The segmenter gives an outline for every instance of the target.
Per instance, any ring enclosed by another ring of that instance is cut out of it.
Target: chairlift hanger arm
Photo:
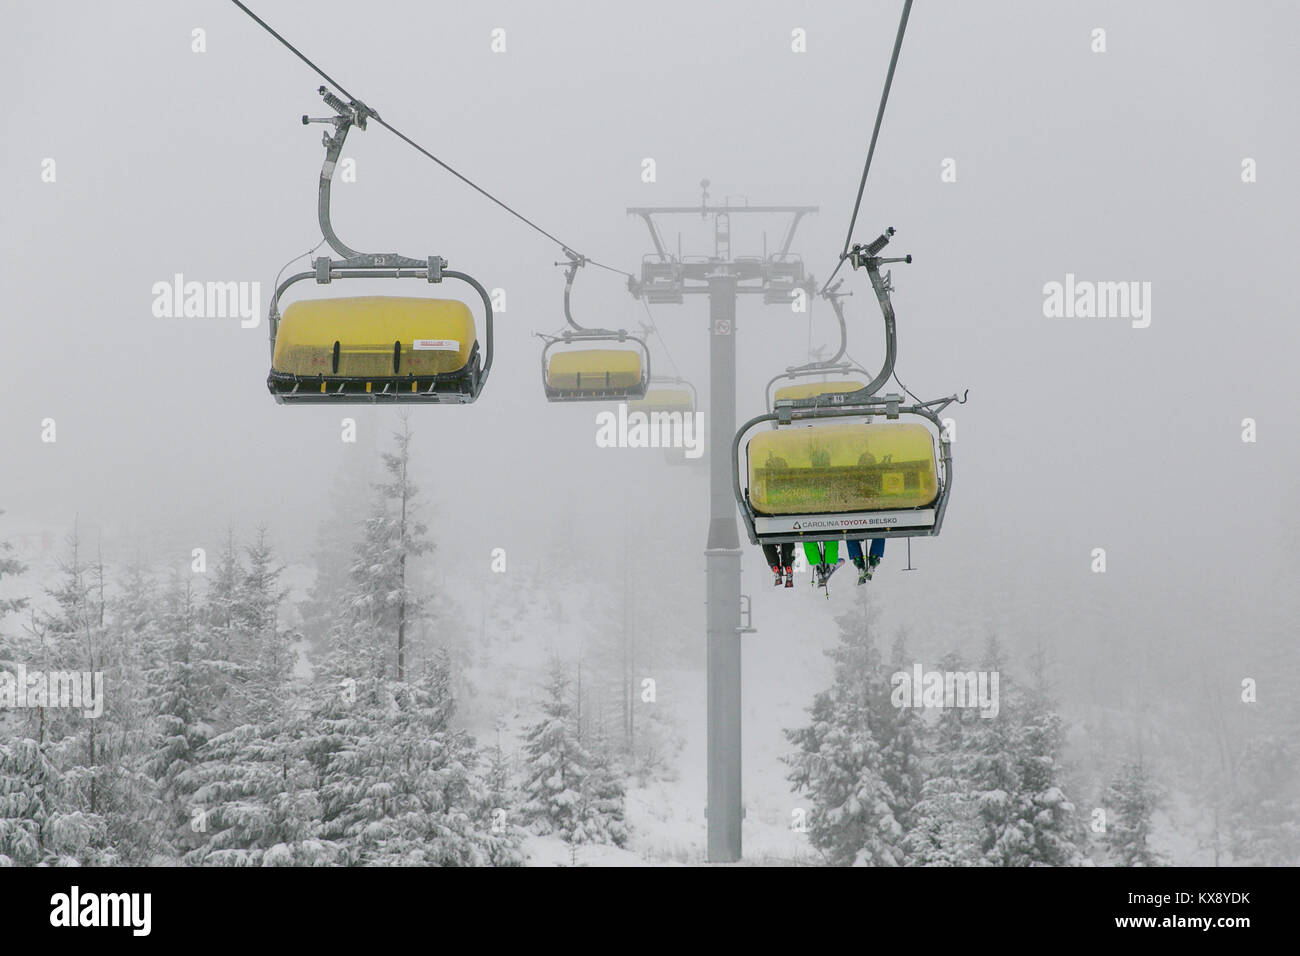
[[[822,370],[834,370],[839,367],[847,346],[847,329],[842,307],[839,300],[842,296],[832,290],[822,295],[829,300],[837,318],[840,335],[839,349],[829,360],[811,362],[798,366],[787,367],[787,373]]]
[[[356,101],[350,104],[344,102],[322,86],[317,91],[336,114],[332,117],[312,118],[306,115],[301,116],[303,125],[314,123],[331,124],[334,128],[334,134],[324,133],[322,142],[327,154],[320,173],[318,191],[318,218],[323,236],[331,248],[344,259],[355,260],[365,255],[348,246],[339,239],[332,225],[331,216],[332,178],[348,134],[353,125],[365,130],[368,117],[377,115],[368,107]]]
[[[894,371],[897,352],[896,319],[890,296],[892,284],[888,275],[881,277],[879,265],[890,262],[911,262],[911,256],[894,259],[883,259],[875,255],[886,246],[895,232],[892,226],[883,234],[867,246],[857,245],[843,257],[856,268],[866,268],[881,307],[885,328],[886,347],[885,356],[881,369],[864,388],[856,392],[843,394],[869,398],[888,382]],[[820,371],[846,371],[857,366],[839,362],[845,353],[847,344],[847,326],[840,299],[851,293],[839,293],[842,279],[832,285],[828,284],[822,295],[830,301],[838,319],[841,337],[839,350],[831,360],[823,363],[811,363],[786,369],[788,377],[796,377],[800,374],[814,374]],[[827,396],[804,400],[814,405],[826,405]],[[772,385],[784,376],[776,376],[769,384],[766,394],[770,396]]]
[[[589,259],[565,247],[563,251],[568,259],[568,263],[555,263],[565,267],[565,286],[563,298],[563,309],[567,324],[581,335],[604,337],[618,336],[619,341],[629,337],[626,330],[613,330],[588,328],[581,325],[573,318],[571,311],[571,295],[574,282],[578,269],[587,264]]]
[[[886,347],[884,360],[880,371],[864,389],[865,395],[873,395],[893,376],[897,353],[896,318],[890,295],[893,288],[891,277],[887,274],[882,277],[879,270],[880,265],[893,262],[911,263],[912,255],[891,259],[885,259],[878,256],[896,232],[892,225],[874,241],[866,245],[856,245],[844,256],[855,269],[865,267],[880,305],[885,325]],[[839,314],[840,310],[836,295],[831,295],[831,301]]]
[[[841,296],[829,294],[828,299],[836,315],[840,334],[840,345],[834,356],[828,361],[832,364],[836,363],[844,356],[847,345],[847,333],[846,322],[842,306],[839,300]]]

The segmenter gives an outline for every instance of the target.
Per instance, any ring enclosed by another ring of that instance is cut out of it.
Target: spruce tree
[[[277,563],[265,526],[258,529],[254,542],[245,549],[246,565],[237,591],[236,618],[240,633],[241,658],[250,664],[244,670],[245,679],[240,689],[244,698],[243,719],[258,723],[281,715],[295,660],[291,635],[279,622],[279,609],[289,592],[278,583],[285,567]]]
[[[11,556],[13,551],[13,546],[9,541],[0,539],[0,581],[9,576],[18,576],[26,572],[26,567],[22,562]],[[0,597],[0,622],[7,614],[16,613],[26,608],[28,602],[26,598],[6,598]],[[0,515],[4,514],[4,510],[0,508]]]
[[[1107,824],[1103,841],[1117,865],[1131,867],[1147,867],[1163,865],[1164,861],[1149,844],[1153,814],[1158,804],[1158,796],[1147,765],[1139,755],[1121,765],[1112,777],[1101,800],[1107,814]]]
[[[320,838],[342,848],[350,862],[365,865],[506,865],[520,862],[514,828],[494,831],[486,785],[478,772],[479,757],[472,738],[450,726],[455,703],[446,695],[450,685],[449,662],[440,654],[424,664],[420,672],[404,681],[367,677],[348,685],[345,694],[322,684],[303,739],[304,751],[317,772],[321,813]]]
[[[154,743],[146,765],[156,783],[157,795],[162,805],[162,828],[169,852],[182,854],[201,841],[196,821],[201,822],[206,809],[193,795],[194,784],[185,775],[200,762],[203,746],[218,732],[213,722],[220,686],[224,686],[225,670],[210,657],[214,630],[205,624],[190,579],[174,573],[163,597],[160,619],[162,635],[155,664],[145,675],[153,704]]]
[[[1063,725],[1048,683],[1045,661],[1040,651],[1033,657],[1031,679],[1014,708],[1014,729],[1013,742],[1015,790],[1010,793],[1006,806],[1005,824],[988,857],[998,865],[1013,866],[1034,865],[1057,866],[1081,865],[1087,862],[1083,850],[1085,831],[1077,818],[1075,805],[1064,792],[1064,772],[1061,759],[1064,738]]]
[[[978,813],[979,851],[981,865],[1006,865],[1006,859],[1001,847],[1013,820],[1015,797],[1021,786],[1015,752],[1017,738],[1015,694],[1016,686],[1007,673],[1005,652],[996,636],[989,636],[979,666],[982,671],[999,674],[999,709],[996,717],[971,719],[962,738],[966,787]]]
[[[555,833],[570,841],[581,821],[586,780],[590,772],[591,757],[581,745],[575,711],[570,698],[571,684],[562,661],[557,657],[552,660],[540,708],[542,713],[539,719],[525,730],[526,771],[523,786],[524,803],[522,809],[526,817],[541,834]]]
[[[785,759],[792,769],[789,779],[796,791],[806,793],[813,804],[808,826],[809,840],[832,865],[900,866],[905,860],[903,846],[904,830],[893,812],[899,801],[886,777],[901,765],[885,756],[893,719],[883,716],[890,697],[889,681],[874,639],[874,614],[865,595],[859,595],[853,610],[837,619],[840,643],[828,652],[835,665],[832,687],[814,696],[809,726],[785,732],[797,749]]]
[[[927,737],[928,744],[924,767],[924,779],[909,815],[906,842],[907,865],[912,866],[968,866],[978,864],[982,858],[979,807],[971,791],[971,758],[966,744],[973,725],[984,718],[968,709],[952,707],[942,710]],[[945,672],[965,672],[961,655],[951,652],[942,659],[940,666]]]
[[[609,737],[600,737],[595,740],[590,748],[590,765],[588,774],[582,783],[581,798],[574,828],[569,840],[575,844],[606,844],[622,847],[626,845],[630,835],[625,819],[625,794],[624,774]]]
[[[350,566],[349,585],[344,600],[345,612],[332,633],[331,654],[338,652],[361,671],[345,673],[327,659],[326,671],[338,678],[392,676],[401,681],[413,661],[411,641],[417,625],[428,615],[425,601],[414,586],[411,562],[433,550],[426,525],[416,516],[419,491],[410,474],[411,430],[405,416],[395,436],[396,450],[382,455],[388,479],[375,487],[375,494]]]

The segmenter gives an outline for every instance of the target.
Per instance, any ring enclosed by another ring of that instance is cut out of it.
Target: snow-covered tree
[[[541,717],[525,730],[526,771],[523,789],[525,801],[522,808],[527,819],[542,833],[556,833],[569,841],[580,824],[583,805],[583,788],[590,771],[591,758],[581,743],[575,712],[570,695],[571,682],[559,656],[552,659],[543,698],[540,703]]]
[[[26,726],[7,760],[14,773],[26,778],[28,786],[40,786],[43,800],[29,807],[41,815],[39,846],[43,862],[106,865],[120,861],[109,838],[109,821],[105,814],[120,800],[114,788],[118,774],[109,749],[117,731],[110,716],[111,696],[106,678],[100,686],[107,698],[102,719],[84,717],[83,708],[63,706],[33,706],[23,721]],[[75,532],[69,538],[67,555],[59,562],[61,577],[56,587],[46,590],[54,605],[52,610],[33,614],[29,638],[24,643],[25,666],[48,674],[53,671],[98,672],[114,663],[105,648],[105,595],[102,563],[88,564],[84,558],[79,535]],[[91,690],[97,685],[92,675]]]
[[[986,858],[995,865],[1010,866],[1040,865],[1053,866],[1081,865],[1087,862],[1083,849],[1086,834],[1076,814],[1076,807],[1064,791],[1064,774],[1061,759],[1063,747],[1063,720],[1057,712],[1048,682],[1045,663],[1040,652],[1033,658],[1031,680],[1011,706],[1012,729],[1010,753],[1014,761],[1007,778],[1012,787],[997,804],[995,820],[999,825],[993,845],[988,848]],[[997,717],[985,723],[997,723]]]
[[[241,633],[241,656],[249,665],[243,669],[244,680],[238,691],[244,697],[243,714],[246,720],[258,721],[280,715],[295,660],[291,635],[279,622],[279,609],[289,591],[279,585],[279,578],[285,568],[277,562],[265,527],[258,529],[255,539],[245,550],[246,563],[237,592],[236,621]]]
[[[109,864],[118,858],[109,847],[106,821],[103,816],[70,807],[62,774],[51,756],[51,748],[30,737],[19,737],[0,741],[0,866],[12,865]]]
[[[898,707],[894,705],[892,674],[908,671],[912,664],[907,651],[906,632],[901,632],[892,644],[888,664],[879,672],[877,690],[868,701],[881,750],[883,779],[893,797],[890,806],[895,819],[906,829],[913,808],[919,798],[924,779],[924,759],[928,729],[918,710],[908,707]]]
[[[27,569],[23,563],[12,556],[13,546],[8,540],[0,540],[0,581],[9,576],[19,576]],[[28,603],[26,598],[6,598],[0,597],[0,621],[8,614],[18,612],[24,609]],[[0,508],[0,515],[4,514],[4,510]]]
[[[832,865],[902,865],[904,830],[893,812],[899,802],[886,777],[899,766],[885,756],[891,719],[882,716],[890,698],[890,686],[874,636],[874,614],[866,594],[859,594],[853,610],[837,619],[840,643],[828,652],[835,665],[832,687],[816,695],[810,710],[811,724],[785,733],[797,749],[785,759],[792,769],[789,779],[796,791],[806,793],[814,806],[808,817],[809,840]]]
[[[350,673],[341,672],[335,660],[326,660],[326,671],[338,679],[389,676],[404,679],[410,662],[410,641],[415,625],[423,620],[427,612],[427,600],[414,586],[410,562],[434,549],[425,524],[417,518],[418,489],[410,474],[411,431],[408,418],[402,417],[400,430],[395,433],[396,450],[382,455],[388,479],[377,486],[369,513],[363,524],[362,537],[354,551],[344,603],[347,610],[333,631],[332,648],[362,670]]]
[[[359,431],[360,440],[356,445],[343,445],[347,457],[328,484],[328,502],[324,510],[325,518],[318,527],[311,562],[315,569],[315,576],[304,600],[297,604],[310,654],[321,657],[328,651],[329,639],[345,605],[343,599],[349,588],[352,551],[359,537],[364,508],[360,505],[369,498],[374,466],[379,459],[375,453],[375,428],[365,421]]]
[[[293,716],[283,715],[260,724],[248,723],[210,739],[199,752],[200,760],[176,778],[187,791],[194,847],[184,856],[187,864],[212,866],[327,865],[347,860],[342,847],[318,838],[320,810],[317,773],[304,753],[302,722]]]
[[[450,676],[446,656],[436,656],[405,682],[368,677],[341,688],[321,687],[303,738],[303,751],[318,772],[321,811],[320,837],[344,848],[350,862],[368,865],[503,865],[520,862],[514,827],[493,829],[491,799],[478,769],[479,757],[472,738],[449,725],[455,702],[449,698]]]
[[[1153,814],[1158,804],[1158,794],[1148,766],[1139,756],[1122,764],[1112,777],[1102,797],[1102,805],[1106,811],[1106,828],[1103,841],[1117,865],[1131,867],[1146,867],[1163,865],[1164,861],[1149,844]]]
[[[625,820],[625,804],[626,796],[623,772],[612,744],[607,738],[597,738],[589,749],[590,759],[589,771],[581,784],[581,797],[574,827],[569,837],[572,844],[606,844],[623,847],[629,838],[629,830]]]
[[[213,721],[217,705],[217,686],[224,686],[225,671],[209,657],[213,631],[203,625],[190,580],[175,574],[169,583],[158,615],[162,636],[153,668],[146,674],[153,704],[154,741],[146,766],[156,783],[157,795],[163,806],[161,821],[168,849],[182,852],[196,842],[191,825],[194,809],[184,775],[199,762],[201,749],[216,732]]]
[[[980,860],[983,865],[1000,865],[1006,861],[998,848],[1012,819],[1014,798],[1020,787],[1015,750],[1016,739],[1014,695],[1015,685],[1007,673],[1005,652],[996,636],[990,636],[979,665],[986,672],[999,674],[999,711],[995,717],[970,720],[962,739],[965,759],[963,763],[968,794],[978,810]]]
[[[199,613],[199,622],[203,630],[202,643],[206,671],[204,679],[211,692],[214,703],[210,718],[215,729],[223,729],[242,723],[245,699],[231,690],[245,679],[245,669],[250,665],[244,656],[244,647],[241,637],[240,605],[245,573],[233,529],[228,529],[222,548],[212,569],[207,576],[207,585]]]
[[[979,807],[971,791],[971,759],[967,744],[973,725],[983,719],[968,709],[954,707],[942,709],[928,735],[923,780],[917,798],[909,813],[906,842],[907,863],[911,866],[976,866],[982,858]],[[946,672],[962,672],[966,670],[960,655],[954,652],[943,658],[939,667]]]

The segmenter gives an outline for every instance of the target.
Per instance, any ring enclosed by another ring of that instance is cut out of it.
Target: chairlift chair
[[[655,415],[681,415],[683,421],[698,410],[698,394],[696,388],[689,380],[679,377],[655,376],[650,381],[644,398],[627,403],[629,412],[639,411],[648,415],[652,428],[656,423]],[[707,463],[707,452],[695,458],[688,457],[684,448],[669,447],[664,449],[664,458],[669,465]]]
[[[650,358],[648,346],[643,339],[624,330],[590,329],[577,324],[571,313],[571,292],[576,271],[586,263],[585,258],[565,249],[568,258],[564,296],[564,315],[569,328],[555,335],[538,334],[545,342],[541,358],[544,392],[550,402],[614,401],[639,399],[645,396],[650,376]],[[600,344],[617,346],[631,344],[633,348],[587,347]]]
[[[847,346],[847,329],[841,299],[852,293],[839,293],[842,280],[822,294],[830,303],[837,318],[840,337],[838,349],[831,358],[790,367],[770,380],[765,389],[765,409],[773,413],[777,401],[811,399],[826,395],[853,393],[869,387],[872,376],[857,363],[844,359]],[[838,381],[832,376],[843,376]],[[778,382],[788,382],[778,387]],[[817,379],[811,382],[799,380]]]
[[[952,487],[952,446],[939,416],[949,404],[966,400],[954,395],[932,401],[906,404],[898,394],[876,394],[893,374],[896,351],[895,317],[889,294],[892,288],[888,275],[881,277],[878,266],[890,262],[910,262],[910,257],[884,260],[878,256],[893,229],[866,247],[856,246],[850,256],[854,268],[865,266],[881,306],[886,328],[886,356],[880,372],[856,391],[825,391],[812,395],[776,398],[769,410],[742,425],[732,443],[733,489],[751,544],[938,535],[941,530]],[[776,427],[745,440],[750,432],[769,421]]]
[[[437,255],[416,259],[394,254],[364,254],[351,249],[337,237],[330,220],[331,180],[348,132],[354,125],[364,130],[368,118],[377,114],[358,101],[345,103],[322,87],[318,90],[336,115],[322,119],[303,118],[303,123],[318,122],[332,124],[335,133],[323,135],[326,156],[318,185],[318,217],[324,238],[341,259],[315,258],[312,269],[291,275],[273,290],[268,316],[272,361],[266,385],[278,404],[354,404],[387,403],[467,404],[476,400],[487,380],[493,360],[493,311],[488,293],[478,281],[464,273],[447,269],[447,261]],[[421,297],[359,296],[295,301],[280,314],[280,299],[291,285],[311,278],[322,286],[340,278],[421,278],[432,284],[455,278],[477,291],[484,307],[484,351],[480,347],[474,317],[468,306],[459,300]]]

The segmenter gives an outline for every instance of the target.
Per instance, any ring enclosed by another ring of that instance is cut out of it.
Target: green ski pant
[[[824,542],[803,542],[805,554],[810,565],[826,564],[833,565],[838,562],[838,541],[833,540]],[[824,559],[821,551],[824,547]]]

